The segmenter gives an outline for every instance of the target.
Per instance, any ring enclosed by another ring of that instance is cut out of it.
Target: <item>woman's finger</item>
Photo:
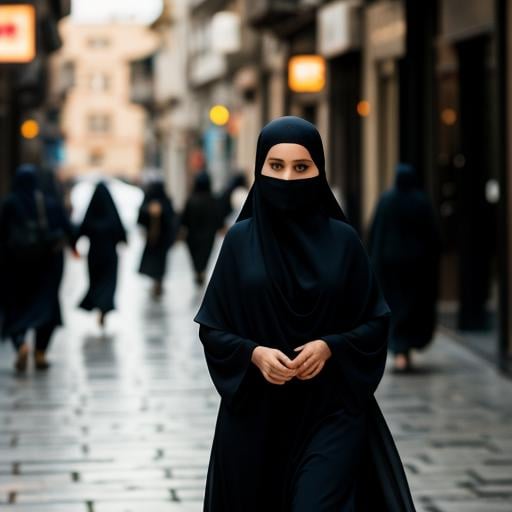
[[[316,366],[319,362],[314,356],[312,356],[309,358],[302,364],[297,368],[297,373],[303,375],[304,375],[310,372],[312,368]]]
[[[280,351],[276,351],[276,359],[283,365],[288,369],[292,368],[293,362],[293,361],[282,352]]]
[[[285,378],[287,379],[293,377],[297,373],[293,370],[291,370],[284,366],[280,365],[270,365],[270,370],[273,376],[276,376],[281,378]]]
[[[273,376],[267,373],[264,373],[263,375],[265,379],[269,382],[273,384],[280,385],[284,384],[286,381],[282,379],[276,378]]]
[[[303,380],[308,380],[316,376],[321,370],[323,366],[323,362],[319,362],[309,369],[309,371],[303,373],[299,376],[297,377]]]
[[[311,379],[315,377],[320,373],[323,368],[324,365],[323,362],[321,362],[313,369],[312,369],[310,373],[306,375],[306,379]]]
[[[279,363],[273,362],[271,360],[266,368],[266,372],[272,375],[272,377],[276,377],[280,379],[285,379],[287,380],[294,376],[296,372],[287,368]]]
[[[304,349],[304,350],[300,352],[298,356],[292,361],[292,368],[296,369],[298,370],[303,363],[311,356],[311,353],[306,349]]]

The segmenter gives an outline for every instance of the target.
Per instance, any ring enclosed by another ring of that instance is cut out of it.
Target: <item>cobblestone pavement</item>
[[[85,288],[84,261],[69,261],[62,293],[65,306],[66,327],[59,330],[49,355],[54,364],[49,374],[29,374],[23,378],[13,375],[11,346],[0,345],[0,511],[41,512],[199,512],[218,399],[209,379],[192,317],[201,297],[193,286],[185,250],[181,244],[171,254],[171,270],[164,299],[159,304],[149,300],[149,282],[134,273],[141,247],[136,239],[133,249],[123,251],[119,296],[119,312],[112,314],[105,334],[100,333],[94,316],[74,308]],[[430,350],[419,359],[425,371],[415,376],[399,377],[387,373],[379,389],[378,396],[403,457],[419,512],[512,512],[512,383],[497,376],[494,369],[440,334]]]

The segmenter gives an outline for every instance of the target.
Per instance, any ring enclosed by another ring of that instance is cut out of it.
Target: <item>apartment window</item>
[[[106,133],[110,131],[111,127],[111,119],[110,115],[106,114],[90,114],[87,120],[88,128],[89,132],[96,133]]]
[[[61,69],[61,77],[62,83],[64,87],[71,87],[75,85],[75,64],[72,62],[63,62]]]
[[[89,78],[89,87],[91,91],[96,92],[102,92],[106,91],[110,89],[111,82],[110,77],[108,74],[101,72],[96,72],[91,74]]]
[[[92,37],[88,39],[87,44],[89,48],[94,49],[102,49],[106,48],[110,45],[110,41],[107,37],[101,36],[95,36],[97,37]]]

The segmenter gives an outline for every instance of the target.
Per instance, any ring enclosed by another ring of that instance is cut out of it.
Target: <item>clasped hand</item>
[[[320,373],[324,366],[326,361],[331,357],[331,350],[325,341],[321,340],[314,340],[294,349],[298,354],[296,358],[292,360],[279,350],[262,346],[256,347],[252,354],[252,361],[259,369],[266,380],[273,384],[280,385],[284,384],[294,378],[301,380],[308,380],[313,378]]]

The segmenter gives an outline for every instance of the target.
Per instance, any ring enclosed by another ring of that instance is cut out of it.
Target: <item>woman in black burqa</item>
[[[204,506],[205,512],[316,512],[369,511],[410,512],[414,509],[400,459],[373,394],[383,374],[386,357],[389,311],[370,268],[369,260],[356,233],[348,224],[326,181],[322,143],[315,126],[295,116],[274,120],[263,129],[258,140],[254,184],[238,220],[228,232],[196,319],[210,374],[221,398],[208,474]]]
[[[383,194],[376,209],[369,237],[369,250],[372,262],[387,301],[392,311],[389,345],[395,357],[395,372],[406,372],[412,370],[411,349],[423,349],[431,341],[436,323],[436,304],[438,289],[440,246],[440,236],[432,205],[427,195],[420,189],[417,177],[413,167],[407,164],[398,164],[396,171],[395,187]]]
[[[174,242],[176,228],[175,224],[176,218],[172,203],[165,191],[163,182],[158,181],[151,184],[148,189],[138,214],[138,224],[144,227],[146,231],[146,243],[140,265],[139,272],[152,278],[154,282],[153,295],[156,298],[160,297],[163,291],[163,281],[166,272],[168,252]]]
[[[221,205],[211,192],[211,184],[209,175],[204,171],[197,175],[192,193],[185,206],[181,219],[181,225],[186,229],[185,240],[188,247],[191,257],[196,276],[195,279],[196,283],[200,285],[204,282],[204,277],[207,264],[211,254],[216,234],[223,226],[222,210]]]
[[[49,366],[46,355],[54,330],[62,323],[59,293],[64,264],[63,249],[72,237],[72,228],[66,213],[58,198],[44,193],[41,188],[38,177],[38,169],[29,163],[19,167],[14,178],[12,191],[4,201],[0,218],[0,276],[1,280],[0,307],[3,311],[2,337],[10,338],[17,353],[16,368],[17,372],[24,372],[27,368],[29,349],[26,339],[27,331],[35,328],[35,367],[39,370],[46,370]]]
[[[89,288],[80,304],[81,308],[89,311],[99,309],[99,325],[104,327],[106,314],[115,308],[114,303],[114,298],[117,282],[117,272],[118,262],[117,245],[121,242],[127,242],[126,232],[109,190],[104,183],[100,182],[96,187],[85,215],[77,234],[77,239],[83,236],[89,239],[90,245],[88,254]]]

